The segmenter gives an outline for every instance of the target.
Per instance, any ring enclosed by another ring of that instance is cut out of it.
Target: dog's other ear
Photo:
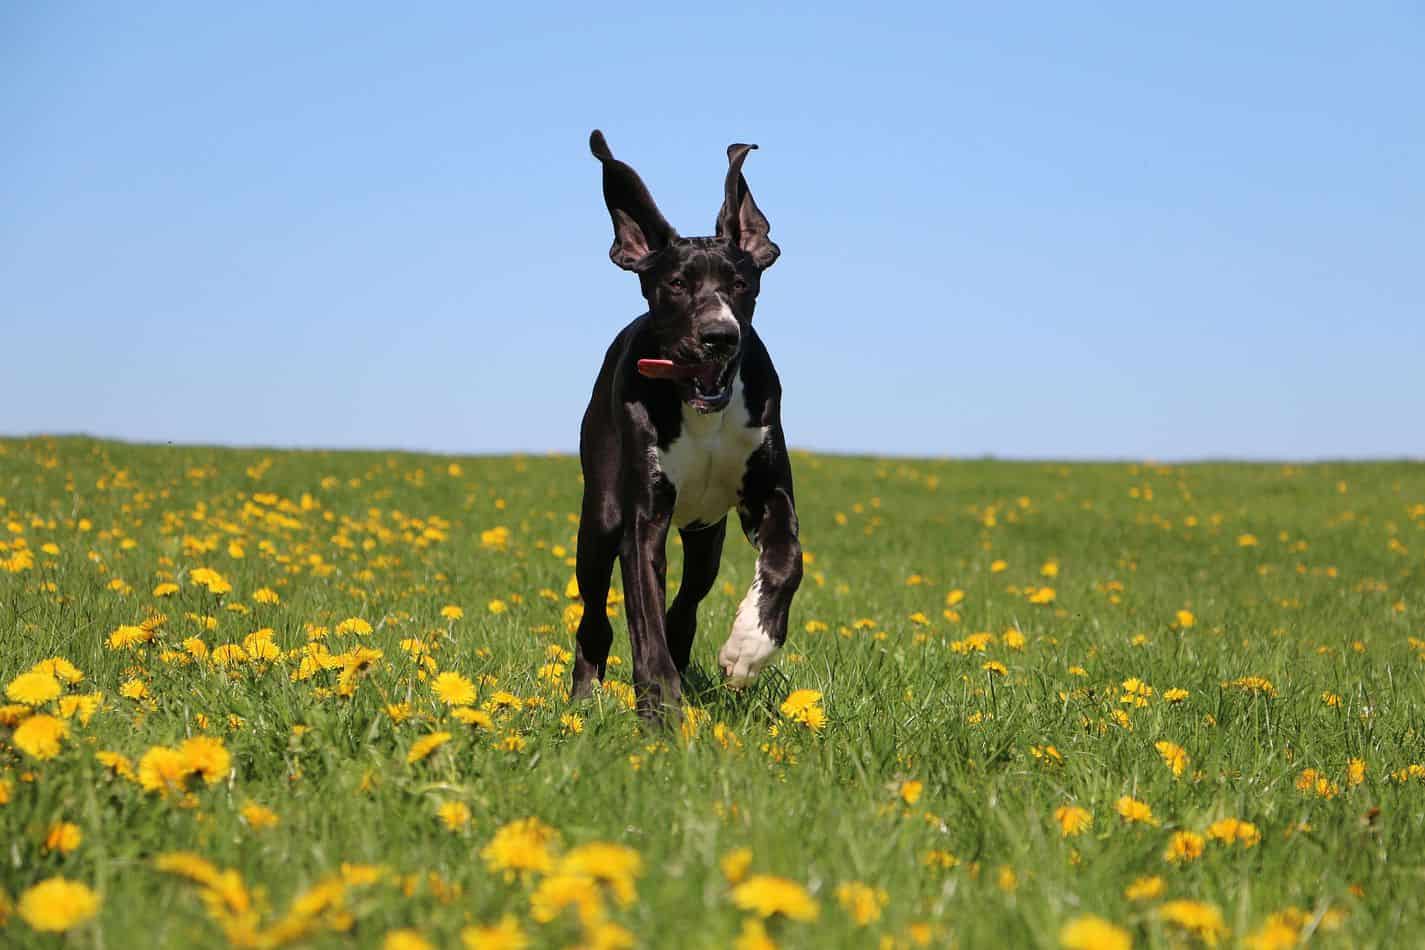
[[[749,254],[758,268],[764,270],[772,265],[780,254],[780,249],[768,236],[770,228],[768,221],[754,201],[741,170],[747,154],[758,146],[738,143],[728,146],[729,168],[725,182],[725,199],[717,220],[716,237],[730,241]]]
[[[610,250],[610,258],[618,267],[635,272],[645,269],[648,257],[665,247],[678,236],[659,211],[650,193],[636,172],[628,165],[614,158],[601,131],[595,129],[590,136],[589,145],[594,156],[601,161],[603,172],[602,182],[604,197],[613,223],[614,240]]]

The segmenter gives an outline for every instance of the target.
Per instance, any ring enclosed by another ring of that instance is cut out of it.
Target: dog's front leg
[[[739,509],[744,531],[758,548],[759,554],[753,583],[738,608],[729,637],[719,652],[719,664],[731,686],[740,687],[749,683],[783,645],[787,636],[790,607],[803,575],[803,560],[790,482],[790,472],[786,470],[763,496],[746,499]]]

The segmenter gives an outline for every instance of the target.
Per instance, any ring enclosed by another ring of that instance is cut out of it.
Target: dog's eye
[[[749,288],[748,283],[743,278],[739,277],[733,281],[733,290],[738,293],[746,292]]]
[[[673,277],[667,281],[668,288],[676,292],[681,292],[685,290],[687,285],[685,281],[680,277]]]

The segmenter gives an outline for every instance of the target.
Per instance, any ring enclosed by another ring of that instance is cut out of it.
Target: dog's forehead
[[[677,251],[676,261],[684,266],[708,273],[736,269],[736,258],[731,244],[725,240],[712,237],[679,238],[671,247]]]

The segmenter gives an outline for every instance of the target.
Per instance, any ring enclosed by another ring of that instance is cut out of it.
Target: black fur
[[[726,515],[712,524],[692,523],[679,527],[685,554],[684,578],[676,599],[665,611],[665,546],[677,497],[676,488],[659,468],[657,450],[667,450],[682,434],[685,405],[697,411],[734,413],[766,428],[766,436],[747,460],[737,492],[737,510],[744,533],[757,548],[763,627],[779,647],[786,638],[789,609],[803,572],[790,465],[780,419],[781,388],[773,363],[751,324],[761,277],[780,253],[741,173],[743,161],[755,146],[733,145],[715,237],[683,238],[666,222],[635,170],[613,156],[601,132],[594,131],[589,146],[603,166],[603,189],[615,235],[609,255],[615,264],[637,274],[649,310],[626,326],[606,352],[581,428],[580,455],[585,482],[575,570],[584,606],[572,676],[572,696],[583,697],[604,674],[613,632],[605,610],[613,562],[621,561],[639,710],[645,717],[678,705],[696,628],[696,609],[716,580],[726,527]],[[680,367],[709,367],[706,378],[650,378],[639,372],[639,360],[668,360]],[[741,404],[731,401],[737,377],[741,382]]]

